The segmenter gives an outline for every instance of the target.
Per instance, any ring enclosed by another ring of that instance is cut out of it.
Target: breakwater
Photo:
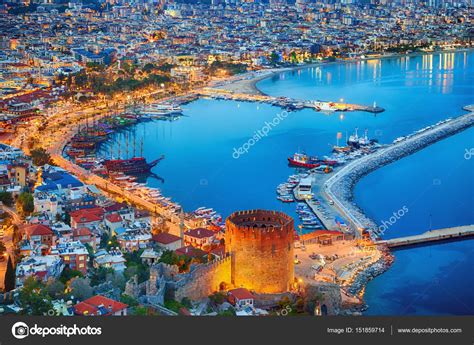
[[[368,230],[373,238],[381,236],[376,223],[365,215],[363,211],[353,202],[353,188],[356,182],[364,176],[377,169],[418,151],[441,140],[464,130],[474,125],[474,112],[469,113],[449,120],[442,121],[437,124],[416,132],[416,133],[397,140],[392,144],[388,145],[377,151],[354,161],[344,167],[336,173],[324,183],[324,192],[328,198],[332,200],[337,208],[349,219],[351,224],[359,234],[364,230]]]

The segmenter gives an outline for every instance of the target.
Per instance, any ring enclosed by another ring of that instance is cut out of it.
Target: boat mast
[[[120,140],[119,138],[118,145],[118,154],[117,158],[120,159],[121,159],[121,145]]]
[[[129,138],[128,133],[125,134],[126,146],[126,154],[125,159],[128,159],[129,157]]]
[[[132,142],[133,148],[133,157],[137,156],[136,155],[136,136],[134,131],[133,140],[133,144]]]

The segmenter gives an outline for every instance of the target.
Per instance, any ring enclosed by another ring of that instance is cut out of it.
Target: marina
[[[316,111],[325,113],[340,112],[362,111],[376,114],[385,111],[382,107],[377,106],[375,102],[370,106],[355,104],[350,104],[342,102],[332,102],[308,100],[300,100],[287,97],[274,97],[262,94],[254,94],[230,92],[225,90],[210,88],[204,88],[196,92],[202,97],[205,97],[213,99],[229,100],[245,102],[254,102],[265,103],[280,107],[290,111],[294,111],[308,108]]]
[[[323,121],[339,122],[332,127],[331,134],[323,139],[312,136],[298,138],[298,145],[283,148],[284,155],[269,155],[268,151],[262,156],[260,152],[261,145],[275,145],[275,138],[270,137],[245,159],[250,157],[251,161],[272,162],[272,166],[278,166],[286,171],[273,178],[265,168],[265,176],[247,174],[241,160],[226,162],[225,155],[232,151],[232,147],[216,145],[225,136],[228,141],[243,139],[237,134],[237,139],[225,129],[227,125],[238,127],[229,113],[230,107],[239,111],[238,117],[240,122],[246,125],[239,129],[246,135],[245,129],[258,127],[260,123],[271,116],[271,104],[255,104],[251,102],[239,103],[233,100],[224,100],[218,103],[205,98],[198,100],[187,107],[184,120],[170,124],[177,128],[186,127],[188,121],[198,135],[188,139],[191,144],[180,147],[178,152],[172,147],[183,140],[183,134],[190,135],[189,131],[181,132],[175,129],[166,139],[170,142],[161,141],[161,135],[166,133],[160,128],[169,128],[165,121],[139,122],[132,126],[137,127],[136,132],[148,136],[148,144],[144,146],[143,156],[150,160],[157,158],[157,147],[167,158],[157,168],[168,181],[160,186],[150,178],[146,181],[147,186],[160,190],[160,197],[171,194],[185,210],[199,209],[202,204],[215,206],[224,217],[232,209],[238,207],[239,199],[235,199],[232,203],[228,203],[229,189],[223,188],[219,178],[219,190],[215,183],[213,171],[218,161],[220,166],[231,167],[236,172],[226,176],[234,181],[233,186],[246,191],[245,205],[252,205],[261,195],[262,190],[260,186],[254,189],[249,187],[260,184],[273,194],[277,186],[277,193],[272,202],[258,199],[273,208],[285,210],[295,218],[297,227],[300,233],[309,233],[314,230],[337,229],[348,234],[356,228],[350,217],[340,209],[333,199],[324,194],[324,183],[348,166],[364,158],[383,151],[386,147],[403,143],[407,140],[427,133],[456,119],[447,119],[440,114],[435,121],[425,122],[420,126],[412,127],[411,131],[399,130],[387,142],[395,142],[390,145],[384,144],[388,140],[380,140],[382,144],[374,143],[373,152],[364,148],[367,136],[366,129],[378,136],[377,132],[378,128],[365,123],[360,112],[354,112],[354,119],[339,117],[323,117]],[[318,154],[327,163],[331,160],[337,160],[337,165],[323,164],[332,168],[326,172],[320,167],[304,167],[292,166],[287,158],[294,158],[294,152],[307,154],[299,149],[300,145],[309,152]],[[352,271],[358,274],[346,276],[348,290],[357,293],[358,289],[352,290],[353,283],[361,287],[365,285],[357,277],[362,276],[373,267],[378,267],[379,262],[375,257],[370,266],[356,265]],[[312,129],[312,121],[310,109],[305,109],[298,115]],[[197,180],[187,182],[187,172],[204,168]],[[346,136],[346,144],[334,143],[335,134],[338,133],[337,139],[342,139],[338,132],[354,132],[351,136]],[[210,149],[213,154],[213,162],[203,166],[202,159]],[[206,123],[225,130],[207,135]],[[312,178],[310,189],[298,188],[301,180]],[[180,218],[177,214],[167,219],[179,230]],[[115,144],[121,139],[124,148],[123,137],[112,133]],[[186,162],[186,169],[171,169],[182,162]],[[284,122],[278,132],[288,130],[288,125]],[[150,125],[160,129],[160,133],[149,131]],[[387,268],[383,263],[376,271],[380,273]],[[192,156],[181,154],[188,150],[193,152]],[[300,198],[306,191],[311,198]],[[350,123],[341,129],[342,121],[346,121]],[[152,205],[142,204],[144,208],[153,209]],[[365,128],[357,133],[353,128]],[[185,219],[185,227],[192,225]],[[385,121],[385,117],[378,117],[379,121]],[[199,219],[201,215],[191,211]],[[328,152],[328,142],[332,152]],[[262,207],[255,203],[253,207]],[[183,189],[176,189],[177,184]],[[141,141],[140,134],[136,140]],[[213,112],[220,117],[212,116]]]

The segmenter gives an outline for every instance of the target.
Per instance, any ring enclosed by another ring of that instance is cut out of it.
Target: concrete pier
[[[373,237],[379,237],[377,224],[366,216],[352,201],[353,197],[352,192],[354,184],[364,176],[381,167],[418,151],[443,139],[462,131],[474,125],[474,112],[472,112],[453,119],[449,121],[434,125],[427,129],[406,137],[402,140],[384,147],[373,153],[351,162],[339,170],[324,183],[324,192],[326,197],[334,202],[334,206],[340,210],[359,234],[365,229],[369,230]]]
[[[201,96],[216,99],[226,99],[245,102],[260,102],[269,104],[292,110],[298,110],[306,108],[313,109],[319,112],[318,108],[323,104],[329,106],[330,103],[332,110],[330,112],[341,111],[339,112],[362,111],[372,113],[380,113],[384,111],[383,108],[376,106],[370,106],[338,102],[316,101],[302,100],[283,97],[274,97],[262,94],[236,93],[220,89],[208,88],[204,88],[196,92]],[[325,112],[325,110],[321,110],[321,112]]]
[[[406,246],[425,243],[454,239],[458,239],[471,236],[474,236],[474,225],[468,225],[464,226],[456,227],[440,229],[429,231],[419,235],[409,236],[376,242],[376,244],[385,245],[390,248]]]

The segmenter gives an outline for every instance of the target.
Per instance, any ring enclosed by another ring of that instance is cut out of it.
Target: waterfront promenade
[[[87,184],[94,185],[98,188],[108,193],[112,193],[134,205],[140,208],[148,211],[154,215],[159,217],[178,227],[181,222],[181,218],[159,204],[151,202],[131,192],[130,192],[106,179],[92,173],[76,165],[62,156],[62,155],[55,154],[51,156],[54,163],[66,170],[74,174]]]
[[[324,182],[323,192],[326,198],[333,201],[335,206],[348,220],[358,235],[364,230],[369,230],[372,237],[376,238],[380,236],[377,225],[370,219],[352,202],[353,196],[352,191],[356,182],[364,176],[381,167],[418,151],[443,139],[462,131],[474,125],[474,111],[457,117],[449,121],[434,125],[427,129],[409,136],[399,142],[388,145],[373,153],[353,161],[342,168]]]
[[[463,226],[448,228],[432,230],[418,235],[402,237],[388,240],[380,241],[376,242],[376,244],[384,245],[390,248],[393,248],[420,244],[433,242],[467,237],[474,236],[474,225],[466,225],[468,226]]]

